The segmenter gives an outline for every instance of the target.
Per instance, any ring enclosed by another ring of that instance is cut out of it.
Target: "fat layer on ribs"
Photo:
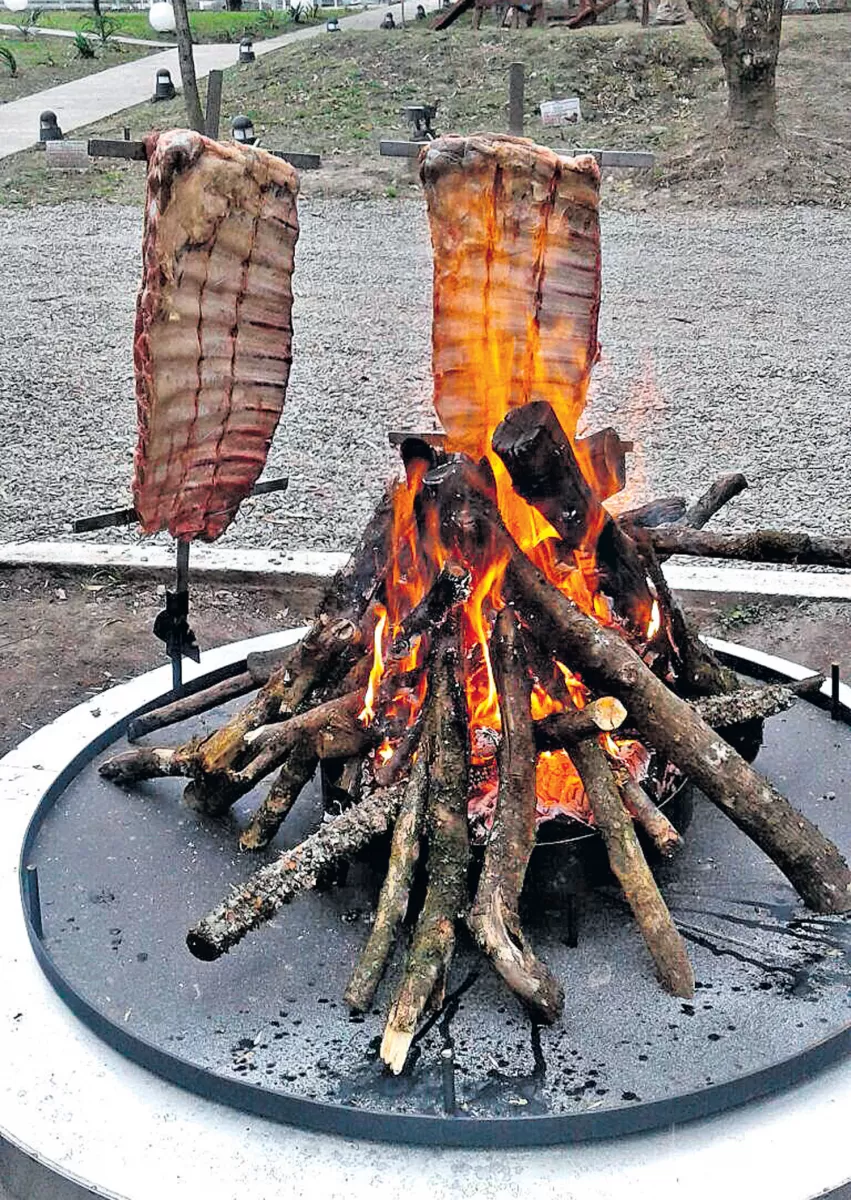
[[[143,249],[143,279],[137,302],[134,355],[138,427],[133,493],[140,524],[145,534],[167,529],[175,538],[213,540],[224,532],[262,471],[283,406],[292,355],[292,274],[297,233],[297,174],[287,163],[253,147],[220,144],[191,131],[175,130],[148,139],[148,170]]]
[[[435,407],[454,448],[478,457],[490,450],[489,435],[509,409],[540,399],[552,403],[566,432],[572,437],[585,402],[590,370],[598,354],[597,323],[600,300],[599,171],[591,155],[565,159],[525,139],[479,133],[468,137],[445,136],[427,144],[421,159],[421,176],[427,201],[434,257],[433,371]]]

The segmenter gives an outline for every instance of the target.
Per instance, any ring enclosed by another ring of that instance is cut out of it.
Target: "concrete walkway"
[[[0,106],[0,159],[33,146],[38,138],[40,112],[54,110],[64,134],[151,99],[157,70],[167,68],[176,82],[180,77],[177,50],[172,49],[108,69]],[[194,52],[197,79],[205,78],[210,70],[234,66],[238,56],[238,43],[220,44],[195,45]],[[327,33],[324,22],[273,38],[255,42],[254,49],[258,57],[269,53],[295,42],[322,36],[336,36]],[[388,8],[382,5],[340,19],[346,30],[378,29]],[[412,19],[416,6],[415,0],[407,0],[406,15]],[[427,11],[438,7],[438,0],[422,0]],[[399,22],[399,4],[393,4],[395,19]]]
[[[176,46],[176,42],[166,42],[159,40],[139,38],[123,35],[110,35],[110,42],[129,45],[137,45],[153,47],[163,50]],[[29,35],[35,41],[43,36],[71,39],[75,38],[77,31],[37,25],[30,30]],[[0,33],[21,33],[21,26],[14,24],[0,23]],[[95,34],[86,34],[90,37],[96,40]]]

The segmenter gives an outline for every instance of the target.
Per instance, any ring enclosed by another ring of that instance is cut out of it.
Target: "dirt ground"
[[[30,571],[0,573],[0,692],[6,699],[0,711],[0,755],[72,706],[116,684],[166,662],[163,645],[152,636],[152,622],[164,603],[160,585],[121,578],[102,572],[91,575]],[[824,602],[776,602],[752,597],[682,596],[704,632],[794,659],[816,669],[827,670],[832,662],[839,662],[845,677],[851,672],[851,604]],[[264,588],[248,588],[206,583],[192,587],[190,622],[202,648],[298,625],[308,619],[319,595],[318,589],[295,598]]]

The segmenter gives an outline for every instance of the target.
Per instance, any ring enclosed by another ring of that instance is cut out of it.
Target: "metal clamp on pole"
[[[182,689],[182,659],[185,655],[196,663],[200,662],[200,651],[194,633],[188,624],[189,598],[188,584],[190,542],[178,540],[176,559],[176,590],[166,592],[166,607],[155,618],[153,629],[154,635],[166,644],[166,651],[172,662],[173,691],[177,695]]]

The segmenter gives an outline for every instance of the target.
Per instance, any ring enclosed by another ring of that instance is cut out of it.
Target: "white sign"
[[[45,142],[46,159],[48,167],[66,169],[87,169],[91,163],[88,154],[88,142],[84,140],[53,140]]]
[[[540,105],[542,124],[555,126],[567,123],[577,123],[581,120],[580,103],[579,99],[575,97],[544,102]]]

